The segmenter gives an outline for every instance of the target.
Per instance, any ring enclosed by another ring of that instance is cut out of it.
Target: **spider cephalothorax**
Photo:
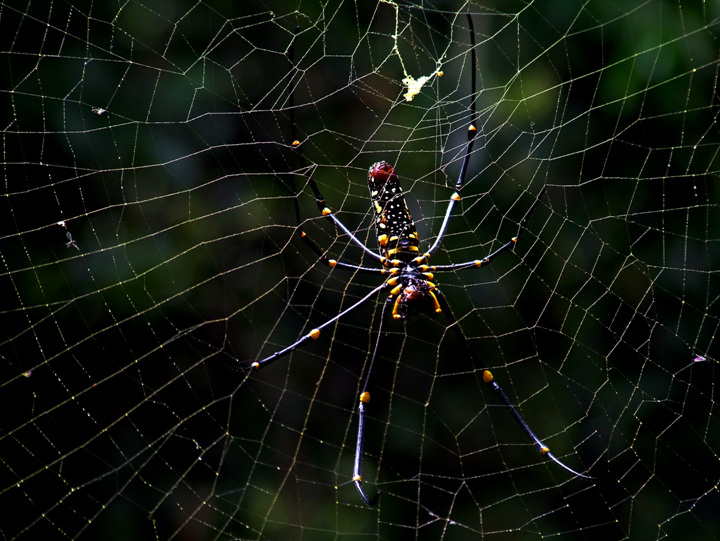
[[[409,265],[400,270],[399,274],[389,279],[387,284],[394,286],[390,293],[389,300],[394,300],[392,314],[394,319],[404,319],[407,315],[407,308],[411,305],[420,310],[428,306],[437,313],[443,312],[435,294],[436,288],[435,284],[430,281],[433,277],[432,273],[419,271],[415,266]]]

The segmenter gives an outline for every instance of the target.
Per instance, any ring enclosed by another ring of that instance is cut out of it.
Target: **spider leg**
[[[265,358],[250,364],[243,365],[240,369],[247,370],[258,370],[268,365],[291,352],[308,341],[318,339],[322,330],[357,308],[386,288],[390,287],[386,281],[372,290],[358,301],[335,316],[301,337],[294,343],[282,349],[277,351]]]
[[[458,270],[470,268],[479,268],[490,264],[496,257],[505,252],[513,249],[517,243],[525,229],[527,223],[534,211],[545,191],[546,186],[544,185],[529,210],[521,221],[517,235],[503,245],[492,253],[480,260],[475,260],[461,263],[446,265],[431,266],[429,270],[442,272],[445,271]]]
[[[301,227],[300,210],[296,193],[294,199],[296,214],[298,218],[298,224],[297,233],[300,238],[318,258],[319,262],[331,268],[340,268],[370,274],[386,274],[385,268],[373,267],[367,267],[346,263],[333,259],[327,257],[324,252],[307,234]],[[355,236],[351,234],[352,238]]]
[[[326,205],[324,197],[320,191],[311,173],[303,152],[297,133],[295,118],[295,107],[294,92],[295,84],[293,72],[296,68],[294,58],[295,39],[293,39],[288,52],[290,76],[289,93],[289,110],[291,130],[291,141],[303,175],[312,189],[320,213],[331,221],[368,255],[381,263],[382,257],[369,248],[337,218],[332,210]],[[302,227],[302,221],[298,193],[295,186],[294,177],[291,177],[289,184],[293,197],[297,227],[297,234],[310,249],[318,256],[318,260],[323,264],[331,268],[337,266],[347,269],[376,274],[381,273],[383,269],[377,269],[344,263],[328,258],[316,243],[310,239]],[[295,28],[295,37],[299,31],[299,27]]]
[[[362,391],[360,395],[358,409],[358,432],[357,437],[352,480],[364,503],[370,507],[374,506],[378,499],[381,492],[378,490],[373,498],[368,497],[362,487],[362,458],[364,435],[365,409],[370,400],[370,394],[367,390],[372,370],[379,348],[380,341],[382,336],[382,326],[387,316],[388,308],[392,302],[391,297],[388,297],[384,304],[378,329],[378,334],[372,356],[363,382]]]
[[[514,419],[529,439],[535,446],[540,453],[550,459],[559,466],[574,475],[580,477],[588,479],[595,479],[595,477],[578,472],[565,464],[551,453],[549,447],[542,442],[531,429],[520,413],[510,400],[502,388],[495,380],[491,372],[486,369],[482,369],[482,380],[490,386],[493,391],[505,405]],[[460,340],[465,346],[473,362],[476,366],[480,366],[458,322],[453,313],[449,304],[442,293],[437,289],[434,290],[450,327],[452,327]]]
[[[450,199],[448,205],[444,218],[437,236],[434,242],[425,254],[426,258],[433,254],[439,246],[445,234],[454,206],[460,199],[471,154],[477,132],[476,123],[476,79],[474,71],[477,64],[475,44],[474,28],[471,15],[468,12],[467,17],[470,31],[471,49],[471,68],[472,73],[471,82],[471,91],[470,120],[468,128],[468,138],[461,168],[455,188],[455,190]]]

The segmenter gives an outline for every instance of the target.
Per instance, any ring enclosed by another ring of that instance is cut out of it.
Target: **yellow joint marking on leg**
[[[411,246],[409,249],[409,251],[414,252],[418,252],[419,250],[420,249],[416,246]]]
[[[401,284],[399,285],[398,285],[391,290],[390,295],[395,296],[399,295],[399,294],[402,290],[402,284]],[[395,281],[393,284],[389,284],[391,285],[395,285],[397,282],[396,278]]]
[[[459,201],[461,197],[460,196],[456,191],[451,197],[451,199],[455,201]]]
[[[468,131],[475,131],[478,129],[472,124],[471,124],[468,129]]]
[[[494,378],[492,374],[489,370],[484,370],[483,373],[483,381],[486,383],[488,383],[492,382]]]
[[[475,260],[474,262],[475,266],[479,268],[480,267],[482,266],[483,262],[482,260]]]
[[[359,475],[357,475],[352,478],[353,483],[354,482],[360,482],[362,481],[362,477]]]
[[[435,294],[430,290],[429,294],[433,302],[435,312],[437,313],[441,313],[442,311],[437,298]]]
[[[385,234],[383,234],[378,237],[378,243],[380,246],[384,246],[386,245],[388,241],[388,236]]]
[[[359,399],[361,401],[360,402],[365,404],[369,403],[370,399],[370,393],[366,391],[362,392]]]
[[[517,243],[518,241],[518,237],[514,237],[511,239],[513,243]]]
[[[550,451],[550,450],[547,446],[543,446],[541,449],[541,453],[544,455],[547,455]]]
[[[329,267],[333,268],[337,263],[337,261],[333,259],[329,259],[327,262]]]
[[[393,259],[391,262],[392,266],[397,267],[398,267],[402,265],[402,261],[401,261],[397,259]]]
[[[312,329],[308,335],[308,336],[314,340],[318,339],[321,333],[322,332],[318,329]]]
[[[322,215],[325,216],[332,214],[332,210],[330,208],[326,207],[322,210]]]
[[[399,313],[399,306],[401,298],[399,295],[398,295],[393,307],[392,314],[393,318],[396,319],[402,319],[403,316]],[[402,287],[403,286],[398,286],[396,289],[399,291]]]
[[[432,280],[434,277],[433,273],[429,272],[422,272],[423,276],[429,280]]]
[[[398,277],[394,276],[390,278],[389,278],[386,283],[391,286],[396,286],[398,282]]]
[[[439,71],[437,74],[438,77],[442,77],[444,74],[444,72],[443,71]]]
[[[292,146],[298,146],[300,145],[300,141],[296,139],[292,142]]]
[[[252,368],[256,370],[258,370],[260,368],[260,364],[257,362],[253,362],[251,365]]]
[[[300,238],[303,238],[307,236],[307,234],[302,230],[300,230],[298,234],[299,234]]]

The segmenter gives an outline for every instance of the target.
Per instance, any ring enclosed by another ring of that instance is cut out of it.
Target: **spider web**
[[[2,149],[0,355],[0,465],[3,538],[272,539],[398,538],[453,539],[719,537],[720,434],[716,385],[720,252],[718,198],[718,8],[715,3],[673,2],[363,2],[28,2],[4,0],[0,3]],[[350,481],[357,428],[357,400],[379,329],[381,298],[326,329],[321,338],[249,376],[232,369],[285,347],[380,285],[377,277],[323,267],[297,237],[290,182],[295,178],[306,231],[331,257],[371,267],[374,263],[320,216],[290,145],[290,85],[295,87],[295,116],[304,155],[327,202],[356,236],[376,248],[366,182],[367,166],[383,158],[397,167],[424,247],[435,239],[460,169],[472,99],[478,110],[478,134],[464,190],[434,264],[456,263],[483,257],[513,237],[543,186],[548,185],[517,247],[485,268],[435,276],[483,367],[474,364],[443,318],[417,314],[403,322],[387,322],[372,377],[364,456],[364,485],[383,492],[376,507],[365,508]],[[488,367],[535,432],[566,464],[597,478],[573,477],[539,455],[479,375]],[[473,13],[478,66],[471,63],[467,13]],[[409,101],[403,79],[424,82]],[[296,70],[289,69],[289,49],[294,41]]]

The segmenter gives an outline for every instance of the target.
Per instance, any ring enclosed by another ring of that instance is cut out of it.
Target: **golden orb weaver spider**
[[[418,234],[405,202],[399,179],[392,166],[384,161],[373,164],[368,171],[368,183],[374,214],[378,252],[371,250],[348,229],[327,205],[315,181],[309,172],[296,135],[293,87],[291,79],[289,98],[293,147],[295,148],[307,181],[313,192],[319,211],[370,257],[380,264],[379,268],[358,266],[328,258],[324,251],[303,231],[298,195],[293,187],[294,203],[299,237],[317,257],[320,262],[332,269],[336,267],[359,272],[389,276],[386,280],[352,305],[301,337],[294,343],[262,359],[243,366],[244,370],[259,370],[311,340],[319,338],[322,330],[384,291],[390,290],[382,311],[376,345],[363,381],[358,403],[358,425],[352,481],[366,506],[374,506],[380,494],[380,490],[370,499],[362,487],[362,460],[366,407],[370,400],[368,386],[382,331],[382,323],[389,309],[394,319],[405,319],[408,305],[420,308],[423,302],[437,314],[442,313],[469,353],[472,359],[476,358],[445,297],[433,282],[434,273],[479,268],[489,264],[498,256],[513,249],[545,190],[544,186],[520,223],[517,235],[482,259],[447,265],[428,265],[429,259],[441,244],[455,204],[459,201],[477,129],[475,105],[476,81],[472,76],[472,99],[467,141],[459,176],[435,241],[425,253],[420,252]],[[505,405],[516,422],[541,454],[575,476],[590,479],[594,477],[575,471],[553,455],[550,450],[534,433],[488,369],[482,369],[482,378]],[[472,19],[468,13],[471,44],[472,70],[476,65],[475,41]],[[289,53],[291,70],[295,68],[294,63],[293,42]]]

